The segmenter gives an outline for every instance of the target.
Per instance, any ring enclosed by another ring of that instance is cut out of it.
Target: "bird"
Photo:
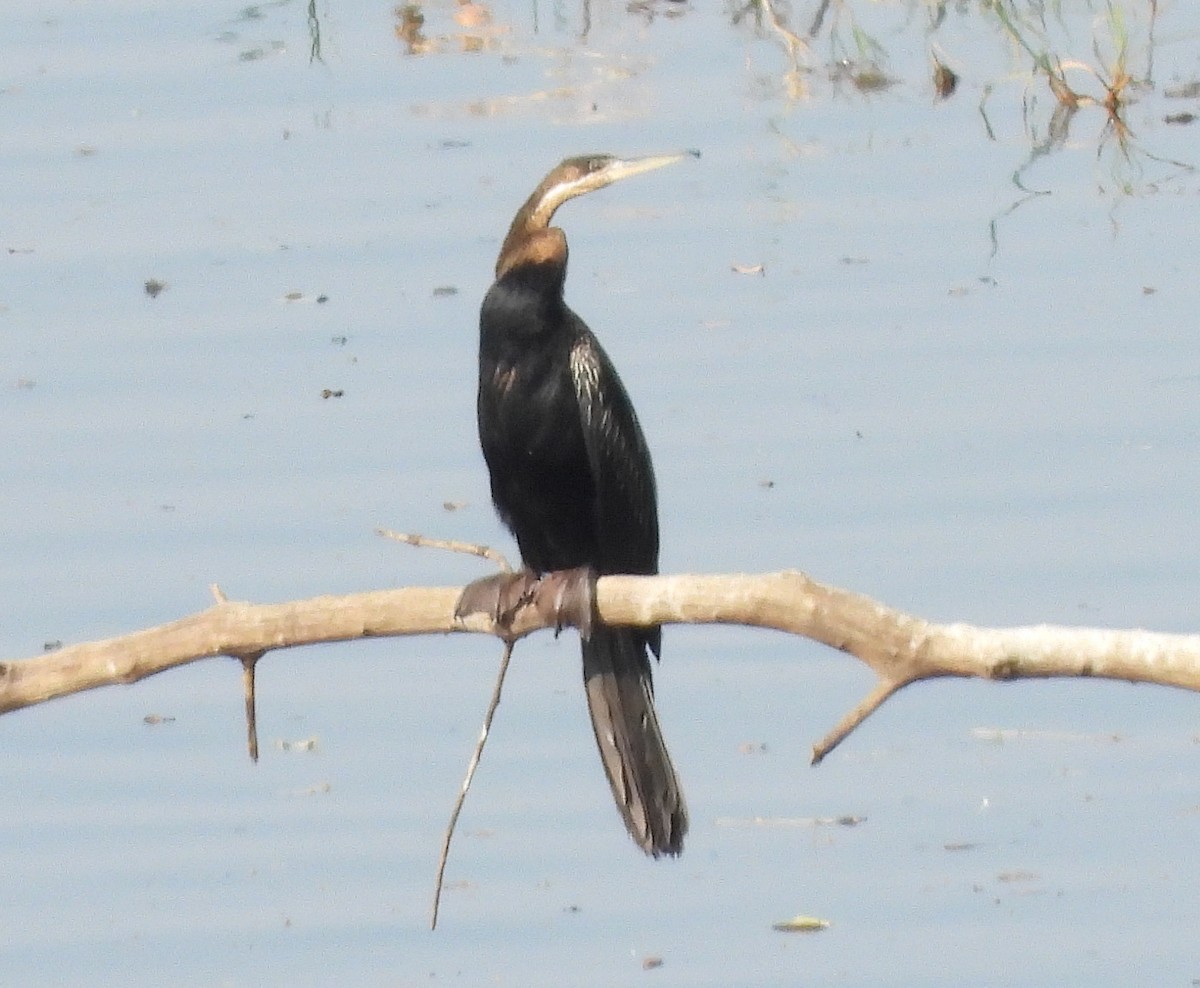
[[[687,152],[634,158],[600,154],[566,158],[546,175],[515,215],[497,258],[494,281],[481,302],[477,415],[480,446],[489,471],[491,496],[500,518],[516,538],[524,568],[535,575],[588,566],[598,575],[658,573],[659,537],[656,485],[650,452],[628,394],[614,365],[591,330],[563,299],[568,252],[565,232],[550,223],[557,209],[571,199],[683,159]],[[655,708],[650,654],[661,656],[661,628],[610,627],[595,618],[581,646],[586,698],[599,753],[617,808],[632,839],[652,858],[681,854],[689,820],[681,785],[663,738]]]

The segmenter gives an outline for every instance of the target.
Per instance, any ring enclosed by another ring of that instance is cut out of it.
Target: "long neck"
[[[560,228],[551,227],[550,223],[557,208],[571,197],[561,184],[552,184],[548,178],[534,192],[518,211],[511,224],[498,257],[496,267],[496,279],[521,264],[559,263],[565,268],[567,253],[566,236]]]

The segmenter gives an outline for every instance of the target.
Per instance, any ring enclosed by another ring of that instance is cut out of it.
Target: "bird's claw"
[[[465,587],[455,607],[455,617],[459,619],[475,614],[487,614],[501,630],[510,630],[521,608],[530,607],[548,623],[553,620],[557,635],[564,627],[577,627],[585,640],[590,637],[593,617],[595,575],[588,566],[538,575],[526,570],[516,573],[495,574],[472,582]]]
[[[456,604],[455,617],[459,619],[476,614],[485,614],[501,628],[510,628],[518,611],[532,601],[539,578],[533,573],[524,570],[517,573],[499,573],[473,581],[464,588]]]
[[[538,612],[555,620],[556,636],[565,627],[576,627],[582,639],[588,640],[591,634],[594,609],[595,573],[587,566],[544,574],[540,579],[535,601]]]

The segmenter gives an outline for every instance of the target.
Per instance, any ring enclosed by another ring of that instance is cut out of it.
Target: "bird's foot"
[[[547,623],[553,621],[557,633],[565,627],[576,626],[585,640],[590,636],[594,606],[594,574],[588,566],[538,575],[525,569],[517,573],[495,574],[472,582],[465,587],[456,605],[455,618],[461,618],[475,614],[486,614],[504,631],[509,631],[522,608],[531,607]]]
[[[473,581],[464,588],[455,607],[455,618],[461,618],[476,614],[487,614],[500,628],[509,629],[518,611],[532,601],[538,582],[538,576],[526,569],[516,573],[499,573]]]
[[[595,573],[587,566],[543,574],[539,581],[534,601],[539,613],[554,619],[556,636],[565,626],[578,628],[582,640],[590,639],[594,610]]]

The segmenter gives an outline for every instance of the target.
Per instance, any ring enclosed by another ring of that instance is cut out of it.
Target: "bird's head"
[[[605,153],[566,158],[548,173],[514,218],[497,262],[497,276],[523,262],[558,259],[565,264],[566,252],[565,238],[560,230],[552,230],[550,224],[556,210],[568,200],[605,187],[623,179],[657,169],[691,156],[699,157],[698,151],[683,152],[634,158],[620,158]]]

